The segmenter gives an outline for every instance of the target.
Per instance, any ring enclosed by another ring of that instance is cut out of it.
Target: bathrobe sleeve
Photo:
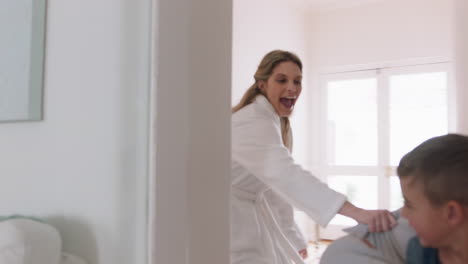
[[[273,191],[271,189],[265,193],[265,198],[268,202],[279,225],[285,235],[294,247],[298,252],[301,250],[306,249],[308,245],[303,235],[297,225],[294,218],[294,211],[293,207]]]
[[[333,216],[335,216],[346,200],[345,196],[329,188],[309,172],[305,170],[299,165],[295,163],[286,147],[282,144],[281,135],[279,124],[274,121],[267,118],[249,118],[242,120],[234,120],[232,128],[232,159],[264,183],[269,186],[290,204],[306,213],[316,222],[322,226],[326,226]]]

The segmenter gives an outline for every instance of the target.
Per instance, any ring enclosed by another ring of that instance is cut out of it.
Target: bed
[[[0,264],[87,264],[84,260],[76,256],[63,252],[61,238],[59,232],[52,226],[46,223],[34,219],[18,217],[0,221]]]

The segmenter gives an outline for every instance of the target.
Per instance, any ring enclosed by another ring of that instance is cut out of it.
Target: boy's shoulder
[[[438,253],[437,249],[431,248],[424,248],[420,243],[418,237],[413,237],[408,243],[406,257],[406,264],[441,264],[441,263],[438,257]]]

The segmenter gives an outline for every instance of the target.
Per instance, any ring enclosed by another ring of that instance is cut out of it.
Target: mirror
[[[46,0],[0,0],[0,117],[0,122],[10,122],[23,121],[42,120],[42,98],[44,59],[45,26],[46,8]]]

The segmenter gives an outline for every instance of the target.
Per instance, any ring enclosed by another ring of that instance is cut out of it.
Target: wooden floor
[[[318,264],[321,256],[327,247],[332,241],[330,240],[322,240],[317,243],[313,242],[310,242],[308,248],[308,253],[309,257],[304,261],[308,264]]]

